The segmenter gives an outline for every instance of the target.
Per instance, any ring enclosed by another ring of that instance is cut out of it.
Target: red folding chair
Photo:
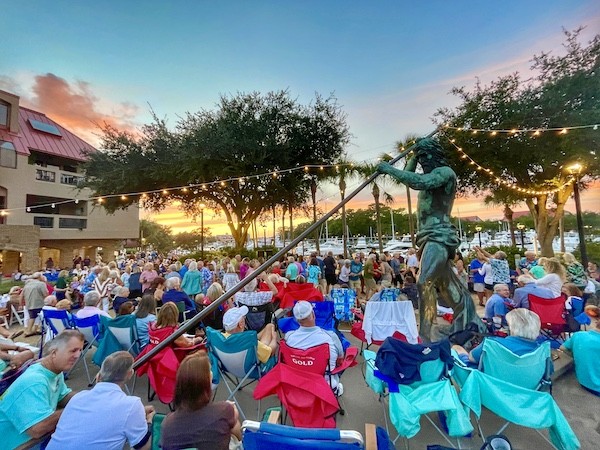
[[[552,299],[545,299],[529,293],[528,297],[531,311],[536,313],[540,317],[541,325],[541,331],[543,335],[556,342],[561,344],[560,338],[564,337],[563,334],[568,330],[566,318],[565,298],[562,296]]]

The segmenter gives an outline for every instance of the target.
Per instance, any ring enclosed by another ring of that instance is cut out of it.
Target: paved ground
[[[561,353],[559,358],[555,363],[557,379],[554,384],[554,397],[579,439],[584,450],[600,448],[600,399],[582,389],[576,381],[572,367],[572,360],[566,355]],[[343,401],[346,412],[344,416],[338,416],[338,428],[353,429],[363,432],[365,421],[383,426],[385,422],[381,406],[377,397],[365,384],[360,365],[347,371],[342,378],[345,390]],[[525,450],[551,448],[534,430],[511,425],[505,432],[515,449]],[[410,443],[412,449],[425,449],[427,444],[444,444],[443,440],[424,418],[421,422],[422,430]],[[76,390],[87,389],[87,382],[82,364],[78,364],[67,383],[72,388]],[[238,399],[249,418],[253,418],[257,406],[251,395],[251,388],[239,394]],[[484,411],[482,423],[484,431],[488,434],[492,434],[498,429],[502,422],[488,411]],[[147,404],[147,379],[145,376],[137,380],[134,393],[142,398],[143,402]],[[480,439],[476,436],[471,439],[462,439],[462,448],[479,449],[482,444]],[[261,409],[280,404],[275,396],[262,401]],[[156,400],[152,403],[159,412],[167,413],[169,408]],[[220,387],[217,393],[217,399],[225,399],[227,389]],[[99,369],[89,363],[93,376]],[[353,344],[359,344],[348,332],[347,336]],[[35,345],[33,337],[22,340]],[[404,448],[401,440],[397,442],[397,448]]]

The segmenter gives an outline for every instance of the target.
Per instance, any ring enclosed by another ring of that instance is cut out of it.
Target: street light
[[[580,176],[583,170],[583,165],[577,163],[570,166],[565,169],[575,177],[574,186],[574,197],[575,201],[577,222],[579,238],[581,258],[581,261],[584,267],[587,267],[588,260],[585,239],[584,228],[582,218],[579,188]]]
[[[202,202],[199,206],[201,215],[201,259],[204,260],[204,210],[207,206],[203,203]]]
[[[482,227],[478,225],[478,226],[475,227],[475,229],[477,232],[478,234],[479,246],[480,248],[482,244],[481,237],[481,233]]]
[[[266,238],[266,224],[262,224],[263,230],[263,246],[266,250],[267,243]]]
[[[517,226],[520,232],[521,242],[521,248],[522,252],[525,252],[524,243],[524,231],[525,225],[520,223],[518,223]]]

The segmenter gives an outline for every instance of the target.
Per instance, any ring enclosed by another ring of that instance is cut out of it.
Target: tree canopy
[[[97,196],[136,192],[141,194],[106,199],[104,206],[109,210],[126,207],[139,201],[144,207],[157,210],[175,202],[190,216],[198,216],[202,204],[224,214],[237,246],[242,247],[246,241],[251,225],[263,211],[277,204],[292,207],[303,203],[308,199],[311,179],[300,168],[307,164],[332,164],[340,157],[350,137],[345,115],[333,96],[326,98],[317,95],[309,105],[302,105],[285,90],[266,94],[254,93],[220,97],[216,109],[187,113],[170,130],[166,120],[154,116],[153,122],[144,126],[139,137],[107,126],[103,129],[102,142],[103,151],[90,153],[87,164],[85,185],[93,190]]]
[[[586,46],[580,42],[580,29],[573,32],[566,31],[565,53],[561,55],[546,53],[533,56],[531,69],[535,75],[526,80],[516,73],[501,77],[486,87],[478,83],[471,92],[460,86],[451,91],[461,99],[461,104],[453,109],[440,109],[435,116],[438,123],[448,125],[443,132],[477,164],[465,164],[468,159],[449,142],[445,143],[459,179],[459,187],[463,194],[489,193],[489,200],[499,204],[512,205],[524,200],[535,220],[538,237],[545,255],[552,255],[552,240],[564,211],[564,205],[573,191],[572,176],[566,168],[573,163],[580,163],[584,168],[585,182],[600,177],[600,164],[596,150],[600,142],[600,133],[592,128],[574,129],[567,132],[560,130],[564,127],[574,127],[600,123],[600,35],[596,35]],[[532,194],[512,189],[501,181],[517,185],[525,190],[548,191],[563,187],[553,194],[538,193]],[[474,132],[473,130],[519,130],[511,133]],[[550,128],[559,128],[555,131],[542,131]],[[548,208],[554,209],[554,214],[548,214]]]

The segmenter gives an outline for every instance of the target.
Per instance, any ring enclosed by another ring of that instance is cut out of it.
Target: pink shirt
[[[141,273],[140,277],[140,281],[142,284],[142,292],[149,288],[153,280],[159,276],[155,270],[147,271],[146,270]]]

